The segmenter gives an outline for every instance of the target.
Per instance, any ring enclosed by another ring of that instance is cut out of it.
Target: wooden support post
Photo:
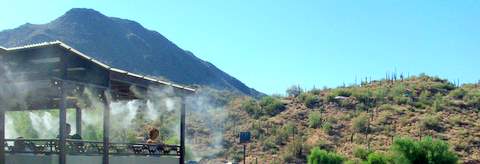
[[[81,123],[82,119],[82,109],[81,111],[80,107],[76,106],[76,134],[79,134],[77,135],[82,136],[82,127]]]
[[[185,95],[182,95],[181,100],[181,104],[180,121],[180,158],[179,162],[180,164],[184,164],[185,162],[185,123],[186,103],[186,99]]]
[[[109,143],[110,125],[110,108],[109,103],[110,103],[107,96],[108,96],[108,91],[109,91],[108,89],[104,91],[103,98],[104,109],[103,116],[103,158],[103,164],[109,164]]]
[[[59,107],[59,135],[60,133],[59,140],[59,164],[66,164],[66,136],[67,138],[66,129],[66,110],[67,102],[66,95],[67,97],[66,90],[66,86],[65,81],[67,78],[67,70],[68,66],[67,65],[66,57],[66,53],[64,57],[63,55],[61,59],[62,60],[61,71],[61,76],[60,87],[60,91],[59,98],[60,96]]]
[[[5,146],[4,148],[5,142],[5,110],[6,110],[0,103],[0,142],[1,146],[0,153],[0,164],[4,164],[6,163],[5,156]]]

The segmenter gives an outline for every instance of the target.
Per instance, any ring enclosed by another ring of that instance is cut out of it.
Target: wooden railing
[[[132,143],[119,143],[111,142],[109,148],[109,155],[128,155],[151,156],[180,156],[180,145],[154,144]],[[6,139],[4,144],[4,148],[7,153],[21,153],[44,154],[59,154],[59,149],[58,145],[59,141],[58,139]],[[68,155],[99,155],[103,154],[103,142],[95,141],[77,140],[67,139],[67,143],[66,147]]]

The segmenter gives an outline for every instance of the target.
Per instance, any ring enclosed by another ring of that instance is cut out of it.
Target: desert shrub
[[[480,89],[472,88],[468,88],[468,93],[465,95],[464,100],[466,101],[467,105],[474,107],[480,107]]]
[[[317,147],[313,149],[308,157],[308,164],[342,164],[345,158],[332,152],[328,152],[324,150],[322,150]]]
[[[363,89],[357,88],[352,90],[352,97],[355,97],[355,99],[362,103],[363,103],[368,106],[372,106],[374,103],[372,93],[371,91],[367,89]]]
[[[323,131],[327,134],[332,134],[333,132],[333,126],[330,122],[326,122],[321,125],[323,126],[321,126]]]
[[[299,96],[302,92],[303,94],[303,89],[298,85],[294,85],[292,86],[286,90],[287,95],[290,96],[295,97]]]
[[[243,158],[243,152],[239,151],[233,152],[233,155],[231,157],[231,159],[235,162],[240,162]]]
[[[263,151],[267,151],[275,149],[276,150],[277,148],[277,144],[274,142],[272,138],[267,138],[264,142],[264,144],[262,146]]]
[[[298,97],[297,95],[297,99],[301,102],[304,102],[307,96],[312,95],[312,94],[308,92],[305,92],[301,93]]]
[[[455,125],[460,125],[462,123],[462,119],[461,116],[456,115],[449,118],[450,123],[454,124]]]
[[[395,111],[396,109],[396,107],[390,104],[383,104],[379,106],[378,109],[380,111]]]
[[[318,95],[320,94],[322,90],[320,89],[314,88],[309,91],[311,94]]]
[[[425,91],[422,91],[418,99],[419,103],[423,105],[431,105],[430,96],[431,98],[431,92],[427,90],[423,90]]]
[[[372,152],[374,153],[370,153],[367,158],[367,164],[386,164],[393,163],[392,160],[387,154],[378,152]]]
[[[309,127],[313,128],[317,128],[320,127],[321,123],[321,113],[318,111],[313,111],[315,112],[311,112],[308,117],[308,121]]]
[[[297,129],[296,125],[292,122],[291,121],[289,122],[283,126],[283,128],[286,132],[288,134],[292,134],[296,133],[296,129]]]
[[[417,163],[440,164],[453,164],[457,163],[458,159],[455,153],[450,150],[448,144],[440,140],[435,140],[430,137],[425,137],[420,141],[416,141],[410,138],[399,138],[395,139],[393,144],[391,147],[391,151],[399,155],[395,158],[404,158],[410,163]]]
[[[350,97],[352,94],[351,90],[344,88],[338,88],[340,89],[336,89],[332,91],[332,95],[337,96]]]
[[[394,102],[399,105],[409,104],[411,102],[411,98],[410,97],[400,96],[396,96],[394,97],[393,98]]]
[[[301,138],[298,138],[293,141],[287,144],[286,147],[285,151],[283,154],[283,160],[289,162],[290,162],[297,157],[300,157],[302,153],[303,143]]]
[[[355,105],[355,110],[360,111],[365,111],[369,108],[363,103],[359,103]]]
[[[455,89],[455,85],[450,82],[447,82],[446,80],[444,81],[443,81],[439,83],[434,83],[431,85],[432,89],[439,91],[447,91]]]
[[[441,100],[434,100],[433,104],[432,105],[432,109],[434,112],[438,112],[443,110],[443,104]]]
[[[388,91],[384,88],[379,88],[373,91],[373,96],[377,101],[377,103],[384,102],[386,97],[387,97]]]
[[[391,119],[392,119],[394,114],[392,113],[395,111],[381,111],[378,115],[378,123],[385,124],[389,124]]]
[[[290,134],[292,134],[292,133],[288,131],[290,131],[293,129],[288,126],[292,126],[288,124],[287,124],[276,130],[272,137],[273,137],[273,142],[278,145],[283,143],[286,142]]]
[[[404,84],[398,84],[394,86],[389,94],[389,96],[394,97],[401,96],[405,96],[406,90],[406,88]]]
[[[448,96],[453,98],[456,99],[463,99],[463,98],[467,93],[463,88],[459,88],[457,89],[456,89],[452,91],[448,94]]]
[[[367,160],[368,157],[373,151],[365,149],[366,148],[360,147],[356,147],[355,149],[354,147],[353,153],[354,157],[364,160]]]
[[[258,103],[254,100],[253,99],[249,99],[244,101],[241,103],[241,109],[245,111],[250,115],[256,118],[261,117],[259,116],[263,115],[263,114]]]
[[[264,97],[260,100],[259,104],[263,111],[267,114],[271,116],[273,116],[281,112],[286,109],[285,104],[284,104],[277,98],[272,97],[268,96],[265,97]]]
[[[308,94],[305,98],[303,102],[306,107],[311,109],[315,108],[319,106],[320,101],[319,97],[316,96],[311,94]]]
[[[319,139],[312,144],[305,144],[304,146],[305,152],[309,152],[313,150],[313,148],[317,147],[321,149],[321,150],[332,151],[335,149],[334,145],[330,144],[326,141],[322,139]]]
[[[354,132],[358,132],[365,133],[367,132],[368,124],[368,115],[365,113],[363,113],[359,115],[352,120],[352,127]]]
[[[440,121],[438,117],[436,116],[430,115],[426,115],[428,116],[423,117],[420,123],[420,128],[423,129],[428,129],[438,131],[442,130],[441,129]]]

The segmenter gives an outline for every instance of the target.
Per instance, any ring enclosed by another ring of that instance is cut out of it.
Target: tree
[[[292,86],[286,90],[288,96],[295,97],[299,96],[302,92],[303,94],[303,89],[298,85],[294,85]]]

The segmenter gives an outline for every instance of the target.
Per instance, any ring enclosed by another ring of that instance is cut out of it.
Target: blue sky
[[[282,93],[291,85],[298,84],[306,88],[327,86],[331,87],[355,82],[355,77],[359,78],[370,77],[374,79],[384,78],[386,72],[403,72],[410,75],[425,73],[463,82],[477,82],[480,78],[479,64],[480,56],[480,1],[472,0],[426,0],[418,1],[398,0],[342,1],[298,0],[237,0],[225,1],[221,0],[211,1],[186,0],[166,1],[65,0],[59,1],[17,1],[3,1],[0,10],[0,30],[14,28],[27,22],[37,24],[47,23],[74,7],[94,8],[106,15],[134,20],[148,28],[159,32],[182,48],[194,52],[198,57],[211,62],[221,69],[256,89],[269,94]]]

